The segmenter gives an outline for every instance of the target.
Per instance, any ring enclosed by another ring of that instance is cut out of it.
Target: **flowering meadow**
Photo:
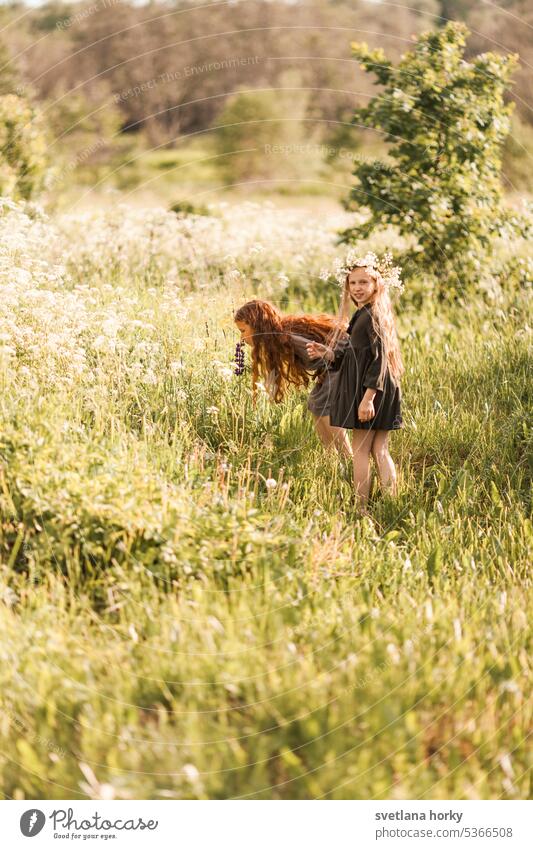
[[[0,679],[0,790],[9,798],[260,798],[527,798],[532,704],[528,689],[531,650],[527,643],[533,540],[531,517],[531,264],[524,244],[503,245],[481,286],[449,301],[434,298],[434,280],[416,279],[394,303],[406,371],[403,381],[404,428],[390,438],[399,473],[399,496],[393,500],[374,485],[368,518],[355,517],[349,482],[335,456],[323,452],[300,391],[273,405],[263,392],[252,407],[249,352],[235,360],[234,309],[251,296],[269,299],[287,311],[334,311],[339,291],[319,275],[338,255],[334,234],[355,217],[340,210],[326,214],[264,202],[213,203],[205,216],[121,206],[101,211],[68,211],[49,217],[37,206],[2,200],[0,212]],[[395,251],[404,245],[382,232],[363,248]]]

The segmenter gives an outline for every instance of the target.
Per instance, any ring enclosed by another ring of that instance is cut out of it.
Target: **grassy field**
[[[249,371],[241,379],[232,374],[234,307],[254,293],[292,310],[332,310],[338,295],[318,279],[319,270],[335,256],[334,230],[345,223],[345,212],[326,216],[259,203],[211,207],[211,216],[179,218],[162,210],[117,209],[44,218],[33,209],[2,207],[0,334],[0,629],[0,790],[10,798],[526,798],[530,793],[527,737],[531,727],[529,623],[532,619],[529,567],[533,553],[531,514],[531,288],[489,268],[484,290],[448,304],[430,296],[430,281],[418,280],[396,306],[406,370],[403,386],[405,427],[390,440],[401,478],[396,501],[373,489],[370,518],[355,518],[348,483],[318,443],[301,393],[279,404],[251,406]],[[371,246],[395,248],[388,234],[379,234]],[[525,257],[525,245],[514,245],[507,251]]]

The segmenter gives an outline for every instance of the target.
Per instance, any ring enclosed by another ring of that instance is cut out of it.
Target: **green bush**
[[[356,110],[354,121],[365,123],[386,135],[391,162],[360,162],[354,172],[358,182],[349,195],[353,205],[363,205],[369,213],[363,222],[342,232],[341,241],[349,243],[369,236],[375,228],[392,225],[403,235],[412,236],[412,244],[402,256],[405,278],[420,271],[438,274],[444,291],[463,290],[467,281],[474,282],[482,276],[496,238],[511,229],[527,236],[528,229],[524,220],[503,207],[501,178],[502,146],[508,134],[513,103],[504,106],[504,97],[518,57],[489,53],[478,55],[470,63],[463,59],[467,27],[452,21],[442,30],[424,33],[416,39],[413,49],[403,55],[395,67],[381,49],[370,50],[366,44],[352,44],[353,52],[364,70],[373,73],[383,88],[365,107]]]
[[[281,89],[276,91],[238,92],[229,99],[217,121],[214,135],[220,170],[228,183],[256,180],[272,181],[285,178],[303,179],[320,166],[321,156],[318,147],[311,145],[303,122],[306,113],[307,97],[304,93]],[[285,79],[287,85],[300,82],[299,78],[288,75]]]
[[[186,215],[210,215],[211,213],[206,204],[196,204],[189,201],[181,200],[173,203],[170,208],[170,210],[178,215],[188,216]]]
[[[0,194],[10,196],[14,198],[27,200],[34,196],[43,186],[47,166],[46,151],[46,138],[41,121],[35,110],[25,99],[14,94],[7,94],[0,97]]]

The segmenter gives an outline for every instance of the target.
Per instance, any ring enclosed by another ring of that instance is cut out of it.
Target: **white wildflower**
[[[153,385],[157,384],[157,377],[152,369],[148,369],[141,378],[142,382],[146,384]]]
[[[218,372],[219,376],[225,380],[229,380],[233,378],[234,373],[232,368],[225,366],[227,367],[223,367],[219,368]]]
[[[93,344],[93,348],[98,351],[109,350],[110,346],[110,340],[105,335],[100,335],[94,339]]]
[[[399,650],[397,646],[393,643],[389,643],[386,648],[388,653],[391,660],[394,665],[398,665],[401,659],[401,655]]]
[[[188,763],[183,766],[183,772],[188,781],[192,783],[196,783],[200,776],[198,769],[192,763]]]

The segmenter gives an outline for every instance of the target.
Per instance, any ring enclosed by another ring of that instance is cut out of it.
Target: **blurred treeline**
[[[347,176],[353,169],[354,157],[384,148],[377,133],[349,125],[354,107],[363,104],[374,91],[371,83],[351,54],[350,43],[357,40],[382,47],[393,60],[408,49],[414,33],[444,25],[447,19],[465,20],[470,29],[469,55],[485,51],[518,52],[522,61],[512,89],[516,107],[506,152],[504,179],[510,191],[533,188],[529,158],[533,150],[532,76],[533,46],[529,27],[533,22],[533,5],[522,0],[500,1],[500,9],[470,0],[421,0],[404,5],[358,0],[308,0],[304,2],[241,0],[211,4],[188,2],[152,2],[140,5],[113,0],[90,0],[80,3],[51,2],[35,7],[13,2],[0,8],[0,94],[15,93],[33,104],[47,130],[48,150],[56,171],[50,188],[66,187],[75,180],[133,189],[160,175],[165,183],[177,183],[186,190],[203,185],[249,181],[306,183],[309,191],[314,180],[325,192],[334,172]]]

